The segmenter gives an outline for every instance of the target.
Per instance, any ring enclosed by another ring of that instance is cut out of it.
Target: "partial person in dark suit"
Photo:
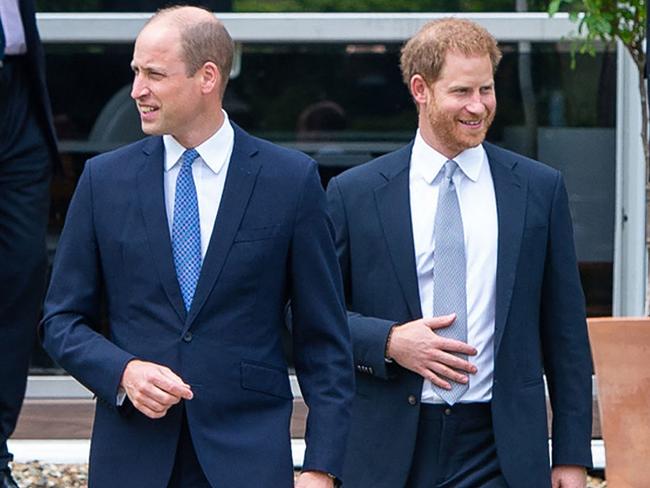
[[[34,0],[3,0],[0,4],[0,334],[0,370],[2,374],[0,382],[0,487],[16,487],[8,465],[13,459],[7,448],[7,440],[14,431],[24,396],[29,360],[33,345],[44,292],[47,260],[45,242],[48,217],[50,176],[53,168],[58,165],[58,156],[50,106],[45,80],[44,54],[36,26]]]
[[[131,65],[134,72],[132,95],[139,109],[143,131],[154,136],[88,160],[73,197],[57,252],[42,325],[44,346],[56,361],[98,396],[91,447],[89,483],[91,487],[290,487],[294,486],[290,436],[292,394],[282,346],[285,305],[291,299],[293,314],[292,340],[296,374],[309,410],[303,471],[295,485],[304,488],[330,488],[341,474],[353,387],[352,355],[331,223],[315,162],[303,154],[252,137],[230,121],[221,104],[232,62],[233,43],[223,25],[208,11],[193,7],[172,7],[158,12],[137,36]],[[100,303],[105,298],[109,329],[107,337],[99,333]]]
[[[327,194],[336,232],[336,244],[343,275],[357,376],[351,428],[344,467],[345,488],[475,488],[479,487],[578,488],[586,485],[585,467],[591,466],[591,364],[586,328],[584,299],[579,279],[567,195],[561,173],[538,162],[483,142],[496,110],[494,72],[502,56],[493,37],[479,25],[459,18],[428,22],[403,48],[401,58],[402,75],[418,108],[418,129],[413,143],[339,176],[330,181]],[[552,470],[549,458],[544,372],[553,412],[552,439]]]

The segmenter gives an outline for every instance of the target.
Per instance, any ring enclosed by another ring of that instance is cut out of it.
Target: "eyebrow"
[[[492,81],[481,83],[476,84],[478,85],[474,85],[471,83],[454,83],[448,86],[449,91],[450,90],[463,89],[469,89],[473,87],[471,86],[477,86],[480,88],[488,87],[492,87],[496,86],[494,80],[490,80]]]
[[[152,71],[158,72],[162,74],[167,74],[166,70],[159,66],[152,65],[146,66],[138,66],[133,60],[130,64],[131,69],[134,70],[137,68],[141,71],[150,72],[154,72]]]

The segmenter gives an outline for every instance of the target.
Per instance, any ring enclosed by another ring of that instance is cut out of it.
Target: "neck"
[[[195,121],[194,127],[190,130],[186,131],[181,134],[172,134],[177,141],[185,148],[193,148],[199,146],[219,131],[223,125],[225,120],[225,116],[220,107],[214,111],[210,111],[210,113],[203,117],[199,116]]]

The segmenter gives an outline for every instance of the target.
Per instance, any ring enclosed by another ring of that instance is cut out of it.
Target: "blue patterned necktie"
[[[192,164],[199,155],[195,149],[188,149],[181,155],[182,165],[176,182],[176,186],[172,232],[172,243],[174,262],[178,280],[186,310],[189,311],[199,277],[202,263],[199,210],[196,189],[192,172]]]
[[[434,253],[433,306],[433,316],[439,316],[455,313],[457,318],[449,327],[435,330],[441,336],[467,342],[466,267],[466,262],[463,225],[457,192],[452,178],[459,165],[454,161],[450,160],[444,164],[444,176],[439,188],[438,204],[434,227],[435,249]],[[469,383],[463,384],[448,380],[453,389],[446,390],[433,385],[434,391],[446,402],[451,405],[458,401],[469,387]],[[467,359],[467,355],[457,354],[460,358]]]

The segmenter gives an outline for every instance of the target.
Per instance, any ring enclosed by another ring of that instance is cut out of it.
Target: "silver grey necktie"
[[[440,184],[437,210],[434,227],[435,249],[434,253],[433,300],[433,316],[439,316],[456,313],[456,320],[448,327],[436,330],[437,334],[441,336],[467,342],[466,268],[466,261],[462,218],[457,193],[452,177],[458,167],[456,161],[450,160],[444,164],[444,177]],[[458,401],[469,387],[469,383],[462,384],[449,380],[452,390],[446,390],[433,385],[434,391],[446,402],[451,405]],[[458,354],[458,356],[467,359],[466,355]]]

